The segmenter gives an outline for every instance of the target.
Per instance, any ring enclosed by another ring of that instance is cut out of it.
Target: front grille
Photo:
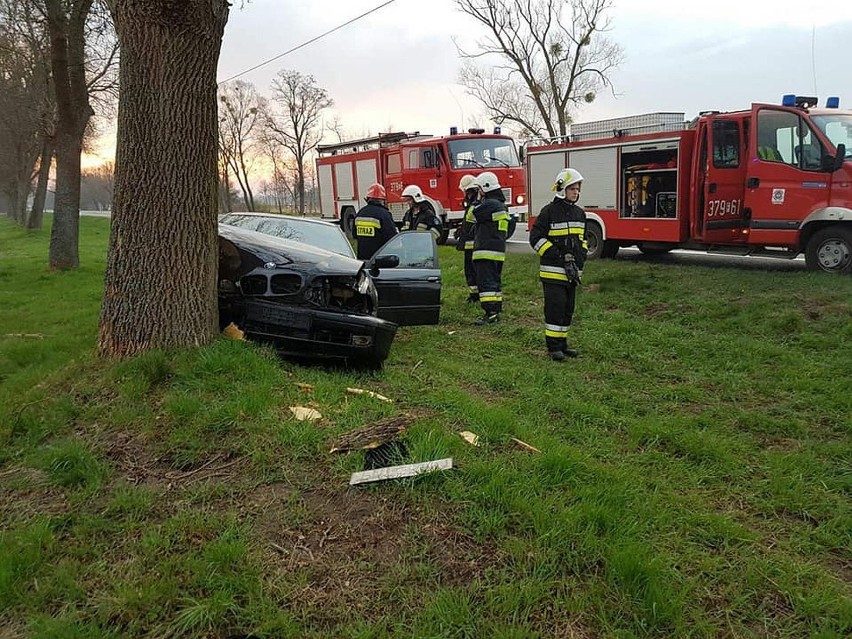
[[[297,293],[302,289],[302,277],[297,274],[277,274],[272,276],[271,281],[271,290],[273,294],[289,295]]]
[[[512,198],[512,189],[510,188],[501,188],[502,192],[505,198],[506,203],[510,205],[514,204],[513,203]]]

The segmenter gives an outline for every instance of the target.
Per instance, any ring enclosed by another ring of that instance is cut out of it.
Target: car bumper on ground
[[[271,344],[281,355],[309,357],[313,359],[343,360],[352,365],[378,366],[388,357],[397,328],[396,324],[373,316],[329,311],[297,306],[284,305],[271,301],[259,299],[246,299],[244,303],[244,316],[240,327],[249,339]]]

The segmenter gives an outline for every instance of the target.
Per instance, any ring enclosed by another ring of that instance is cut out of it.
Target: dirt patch
[[[669,308],[668,304],[662,303],[656,303],[647,306],[644,311],[645,318],[652,318],[662,313],[668,312]]]
[[[280,483],[261,487],[248,497],[250,515],[255,517],[253,527],[264,548],[268,574],[293,584],[292,573],[301,573],[304,586],[290,595],[291,604],[316,617],[315,623],[332,625],[356,610],[369,618],[380,618],[388,602],[376,588],[394,590],[394,585],[426,591],[436,585],[466,585],[475,580],[479,574],[500,560],[500,553],[494,548],[485,547],[447,522],[448,514],[419,503],[393,488],[352,488],[319,471],[311,488],[301,491]]]

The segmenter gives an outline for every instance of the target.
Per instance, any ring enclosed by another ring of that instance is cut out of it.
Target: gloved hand
[[[577,266],[573,254],[567,253],[564,257],[564,268],[569,282],[578,285],[582,283],[581,280],[582,273]]]

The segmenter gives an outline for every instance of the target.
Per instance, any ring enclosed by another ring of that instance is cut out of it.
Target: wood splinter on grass
[[[446,458],[444,459],[404,465],[381,468],[353,473],[350,479],[349,485],[355,485],[372,482],[409,477],[441,470],[448,470],[452,468],[453,458]]]
[[[533,446],[519,439],[512,437],[510,439],[517,444],[522,447],[526,449],[534,452],[541,453],[541,451]]]
[[[290,409],[296,419],[302,421],[307,420],[314,421],[322,419],[322,414],[314,409],[302,406],[291,406]]]
[[[400,416],[387,418],[341,435],[336,444],[330,449],[329,453],[340,453],[355,450],[368,450],[377,447],[383,443],[393,440],[405,431],[410,423],[414,422],[414,416],[406,413]]]
[[[393,400],[378,393],[372,391],[356,388],[347,387],[346,390],[347,393],[355,395],[366,395],[385,402],[392,403]]]
[[[240,341],[245,341],[245,334],[235,323],[231,322],[229,325],[224,328],[222,332],[224,336],[230,339]]]
[[[458,434],[467,442],[473,446],[479,446],[479,437],[475,433],[468,431],[460,431]]]

